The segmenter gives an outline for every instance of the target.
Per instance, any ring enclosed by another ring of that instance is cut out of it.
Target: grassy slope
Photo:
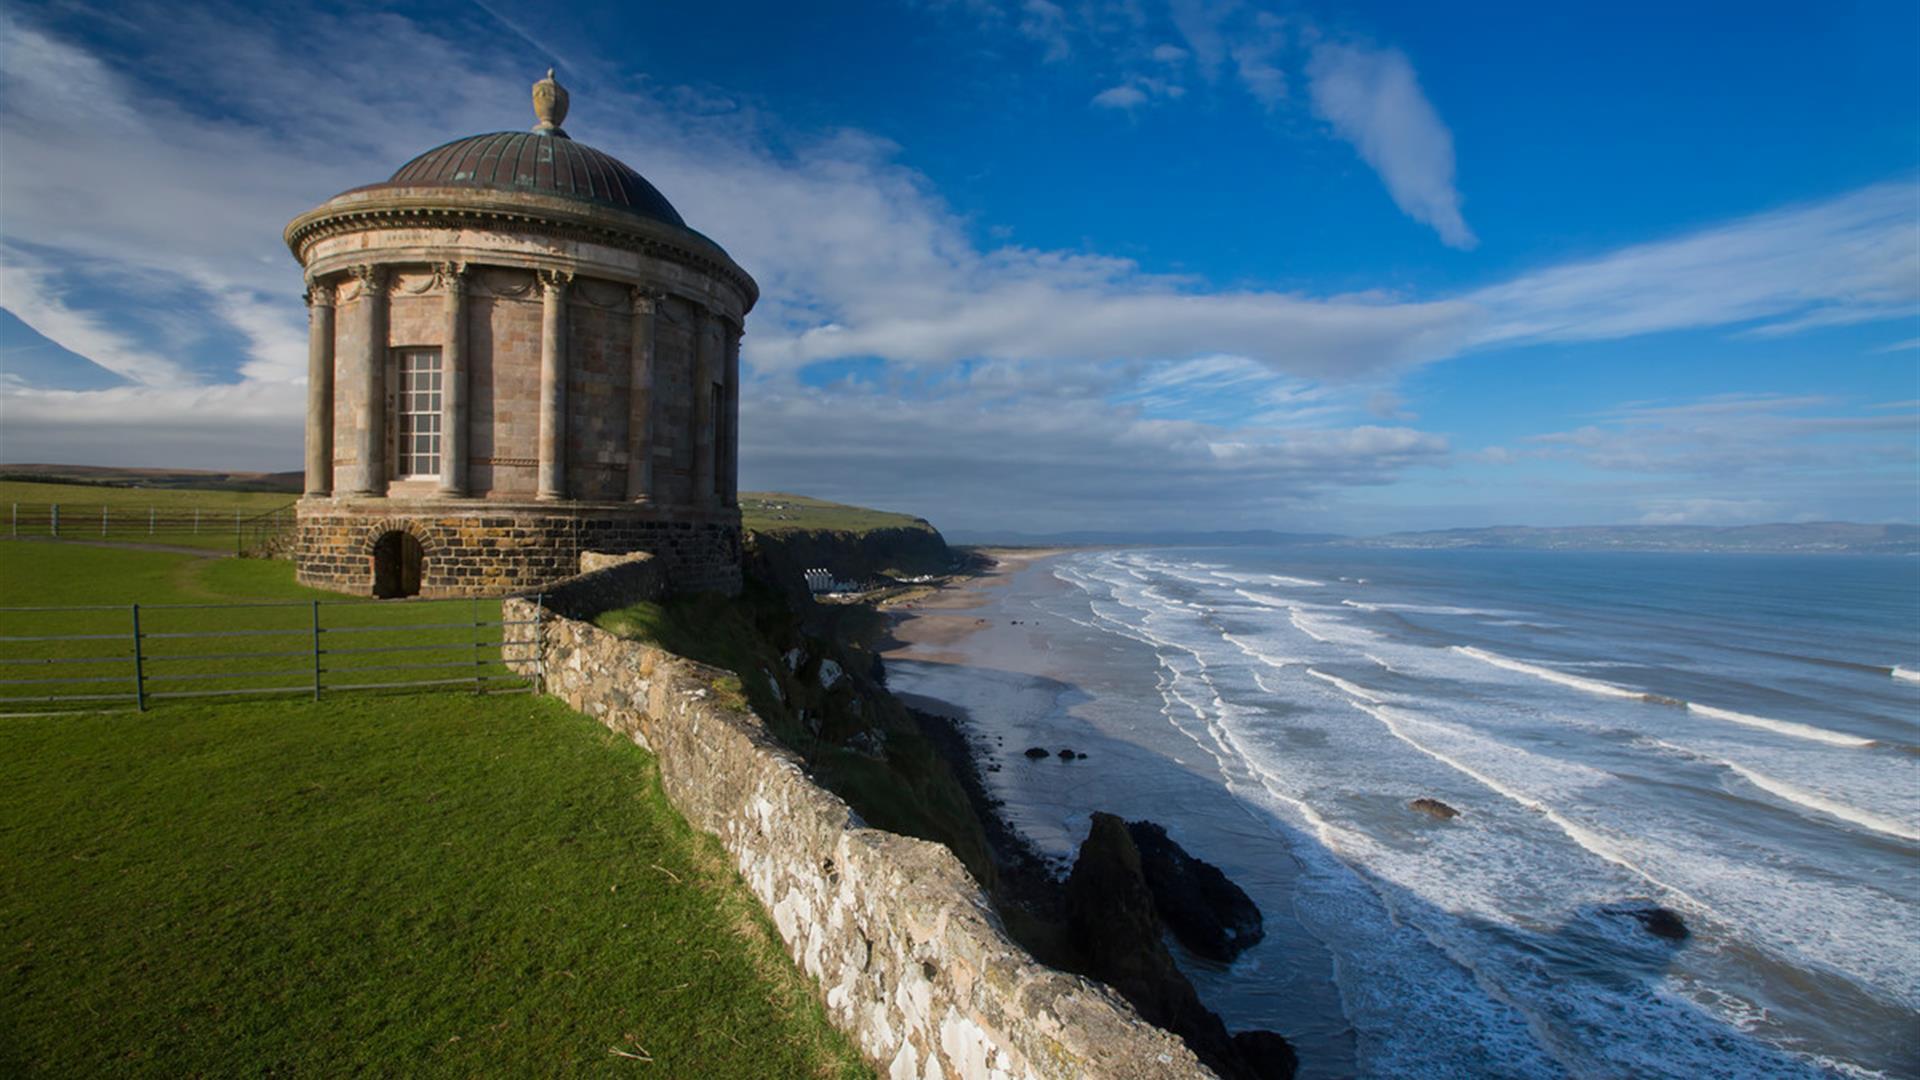
[[[806,497],[773,492],[741,493],[739,498],[745,528],[751,531],[774,533],[803,530],[823,530],[861,532],[885,528],[929,528],[923,520],[907,515],[842,504]]]
[[[883,829],[946,844],[986,888],[995,888],[997,876],[982,825],[952,769],[901,705],[882,690],[859,688],[857,670],[864,660],[859,653],[804,634],[781,598],[760,586],[751,586],[737,601],[708,595],[641,603],[600,614],[595,622],[612,633],[653,643],[676,654],[735,672],[737,680],[722,690],[739,695],[786,745],[803,755],[815,780],[841,796],[868,822]],[[813,665],[824,656],[837,656],[849,675],[834,690],[822,690]],[[848,738],[873,729],[886,738],[884,761],[851,750]],[[810,659],[798,673],[789,673],[781,652],[798,644]],[[832,627],[831,636],[844,642],[854,635],[849,627]],[[869,617],[868,609],[854,607],[844,614]],[[781,683],[781,695],[776,698],[769,676]],[[803,709],[811,722],[799,720]]]
[[[215,706],[173,702],[145,715],[0,718],[0,898],[0,1075],[43,1070],[79,1075],[271,1072],[426,1074],[548,1074],[593,1065],[644,1067],[607,1051],[649,1052],[667,1076],[867,1075],[853,1050],[833,1031],[714,841],[692,834],[660,796],[653,758],[549,700],[454,693],[414,696],[335,695],[318,704],[293,697]],[[217,602],[326,596],[294,585],[289,564],[74,546],[0,543],[0,604]]]
[[[864,1073],[711,839],[692,834],[662,797],[652,757],[549,699],[445,695],[171,708],[138,721],[101,717],[6,721],[0,764],[11,780],[0,788],[0,1072],[211,1074],[372,1071],[392,1075],[554,1074],[619,1059],[608,1048],[651,1055],[661,1075],[765,1077]]]

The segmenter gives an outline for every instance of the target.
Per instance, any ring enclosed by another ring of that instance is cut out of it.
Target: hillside
[[[781,493],[743,493],[740,497],[746,540],[749,571],[765,580],[787,584],[799,583],[803,570],[821,568],[844,580],[863,581],[878,575],[906,576],[943,573],[952,568],[955,558],[940,533],[927,521],[912,516]]]
[[[1353,545],[1380,548],[1448,548],[1613,551],[1898,554],[1920,553],[1920,526],[1834,522],[1761,524],[1741,526],[1684,526],[1680,525],[1537,527],[1514,526],[1399,533],[1347,541]]]

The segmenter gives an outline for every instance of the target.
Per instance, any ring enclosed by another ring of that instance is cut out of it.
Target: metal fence
[[[300,694],[318,700],[326,693],[466,686],[477,692],[522,691],[539,687],[542,629],[537,606],[534,619],[504,620],[500,600],[323,601],[193,605],[185,604],[0,607],[0,714],[131,707],[142,710],[164,700]],[[509,665],[522,660],[532,664],[532,675],[515,672]]]
[[[40,504],[15,502],[8,505],[7,534],[10,538],[41,538],[163,543],[223,550],[229,547],[237,554],[268,550],[290,532],[295,520],[294,503],[290,502],[263,512],[255,508],[216,507],[169,507],[126,505]]]

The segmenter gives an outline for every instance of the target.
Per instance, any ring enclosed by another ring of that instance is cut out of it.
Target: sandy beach
[[[881,605],[890,618],[889,642],[880,654],[889,660],[905,656],[922,663],[958,664],[968,661],[951,647],[988,626],[988,621],[973,613],[990,602],[996,589],[1003,589],[1012,577],[1036,562],[1065,553],[1067,548],[983,548],[977,553],[993,561],[990,567],[981,573],[946,583],[930,591],[913,593]]]

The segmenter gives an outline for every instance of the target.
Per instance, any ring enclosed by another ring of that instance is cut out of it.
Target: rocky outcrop
[[[1083,959],[1086,973],[1114,987],[1148,1020],[1179,1034],[1207,1065],[1229,1080],[1266,1080],[1293,1076],[1292,1050],[1281,1036],[1265,1031],[1242,1044],[1230,1035],[1218,1016],[1206,1008],[1166,948],[1157,904],[1144,874],[1142,856],[1126,824],[1114,815],[1097,812],[1066,883],[1066,908],[1071,942]]]
[[[1680,915],[1668,908],[1650,903],[1636,903],[1601,908],[1603,914],[1629,917],[1637,921],[1649,933],[1664,940],[1675,942],[1686,941],[1690,936],[1690,931]]]
[[[1181,1039],[1153,1025],[1108,987],[1043,966],[1013,942],[979,886],[947,847],[867,827],[842,800],[811,781],[800,758],[780,744],[756,714],[727,702],[732,675],[560,615],[524,597],[502,605],[510,636],[503,655],[516,670],[539,678],[544,689],[657,755],[663,791],[692,826],[717,836],[749,888],[764,906],[798,966],[819,983],[830,1018],[850,1034],[881,1072],[892,1077],[1055,1078],[1105,1077],[1120,1080],[1207,1076],[1207,1071]],[[1128,932],[1161,948],[1159,958],[1130,963],[1145,975],[1173,975],[1186,988],[1142,995],[1201,1025],[1209,1017],[1165,953],[1131,841],[1120,827],[1114,854],[1132,853]],[[1215,1017],[1207,1045],[1223,1048],[1233,1078],[1250,1076]]]
[[[1142,873],[1161,919],[1185,947],[1198,954],[1220,962],[1229,962],[1264,937],[1263,915],[1250,897],[1215,866],[1191,855],[1169,838],[1163,827],[1149,821],[1127,822],[1126,828],[1139,853]]]
[[[1413,799],[1409,804],[1410,808],[1429,815],[1440,820],[1449,820],[1459,816],[1459,811],[1439,800],[1426,797]]]

